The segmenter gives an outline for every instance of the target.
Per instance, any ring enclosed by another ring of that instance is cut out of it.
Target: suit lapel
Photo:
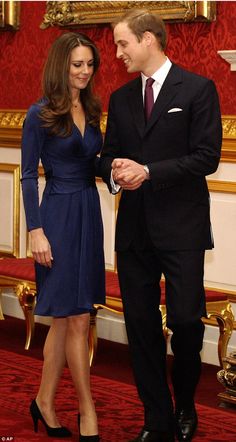
[[[179,89],[179,87],[182,82],[182,76],[181,69],[177,66],[173,64],[163,84],[159,94],[156,100],[150,117],[145,128],[145,135],[149,131],[154,124],[158,121],[163,112],[176,95]]]
[[[179,87],[182,82],[182,72],[180,68],[176,65],[172,64],[171,68],[165,80],[158,96],[155,103],[150,117],[146,125],[145,120],[143,103],[142,88],[142,83],[141,76],[131,82],[129,91],[128,96],[128,103],[133,119],[135,125],[141,137],[145,135],[159,119],[163,112],[174,97],[178,93]]]
[[[128,99],[128,103],[130,108],[134,123],[141,137],[143,137],[143,136],[145,129],[145,120],[143,104],[142,89],[142,84],[141,77],[138,77],[137,79],[132,82],[130,87]]]

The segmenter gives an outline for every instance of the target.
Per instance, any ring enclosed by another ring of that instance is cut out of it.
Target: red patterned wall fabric
[[[21,3],[20,30],[16,32],[0,31],[0,109],[25,109],[40,96],[40,85],[42,68],[49,48],[53,40],[62,32],[67,32],[65,28],[52,27],[42,31],[39,26],[42,21],[46,6],[45,2],[36,2],[29,1]],[[236,1],[229,2],[219,1],[217,5],[217,18],[215,23],[189,23],[167,24],[168,34],[168,42],[167,55],[175,62],[188,69],[211,78],[215,81],[220,96],[222,115],[236,114],[236,72],[231,72],[228,63],[217,54],[217,50],[236,49]],[[125,82],[131,79],[122,62],[116,59],[116,49],[113,42],[112,31],[108,25],[101,25],[87,28],[76,29],[87,34],[95,41],[101,51],[101,67],[96,79],[96,90],[102,99],[104,112],[107,110],[110,93]]]

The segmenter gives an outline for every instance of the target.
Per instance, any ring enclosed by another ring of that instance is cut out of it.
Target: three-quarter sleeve
[[[42,121],[39,116],[40,109],[39,105],[34,105],[29,108],[23,127],[22,144],[22,155],[21,160],[22,176],[21,180],[23,197],[27,227],[28,231],[42,226],[41,221],[39,205],[38,180],[38,168],[41,154],[44,143],[45,131],[42,127]]]

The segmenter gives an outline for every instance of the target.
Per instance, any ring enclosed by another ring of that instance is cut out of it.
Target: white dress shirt
[[[162,86],[167,76],[172,65],[172,64],[168,57],[166,57],[166,61],[164,63],[151,77],[155,80],[152,86],[153,90],[154,98],[154,102],[155,102]],[[142,82],[142,87],[143,99],[144,101],[144,97],[146,82],[147,78],[142,72],[141,74]]]

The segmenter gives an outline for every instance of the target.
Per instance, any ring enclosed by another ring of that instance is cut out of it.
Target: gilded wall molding
[[[228,162],[236,162],[236,115],[226,115],[222,116],[223,138],[222,150],[221,161]]]
[[[229,193],[236,194],[236,182],[226,181],[213,180],[209,179],[207,182],[209,191],[214,192]]]
[[[0,109],[0,147],[15,148],[20,148],[21,144],[21,135],[23,123],[26,115],[26,110],[16,110]]]
[[[5,109],[7,110],[0,110],[0,128],[22,128],[23,122],[25,118],[26,112],[26,110],[9,110]]]
[[[17,164],[12,164],[0,163],[0,173],[8,173],[12,175],[13,185],[13,199],[12,203],[13,207],[13,218],[12,247],[12,251],[7,251],[4,249],[0,251],[0,255],[2,256],[15,257],[19,257],[19,252],[20,220],[20,166]],[[4,216],[4,207],[1,206],[2,216]]]
[[[230,116],[223,116],[222,119],[223,132],[225,136],[230,137],[232,137],[236,139],[236,116],[232,115]]]
[[[0,147],[20,148],[21,142],[21,133],[24,119],[26,114],[26,110],[0,110]],[[236,162],[236,115],[222,115],[223,139],[221,161],[226,162]],[[103,133],[105,132],[107,119],[107,112],[103,112],[101,120],[101,129]]]

